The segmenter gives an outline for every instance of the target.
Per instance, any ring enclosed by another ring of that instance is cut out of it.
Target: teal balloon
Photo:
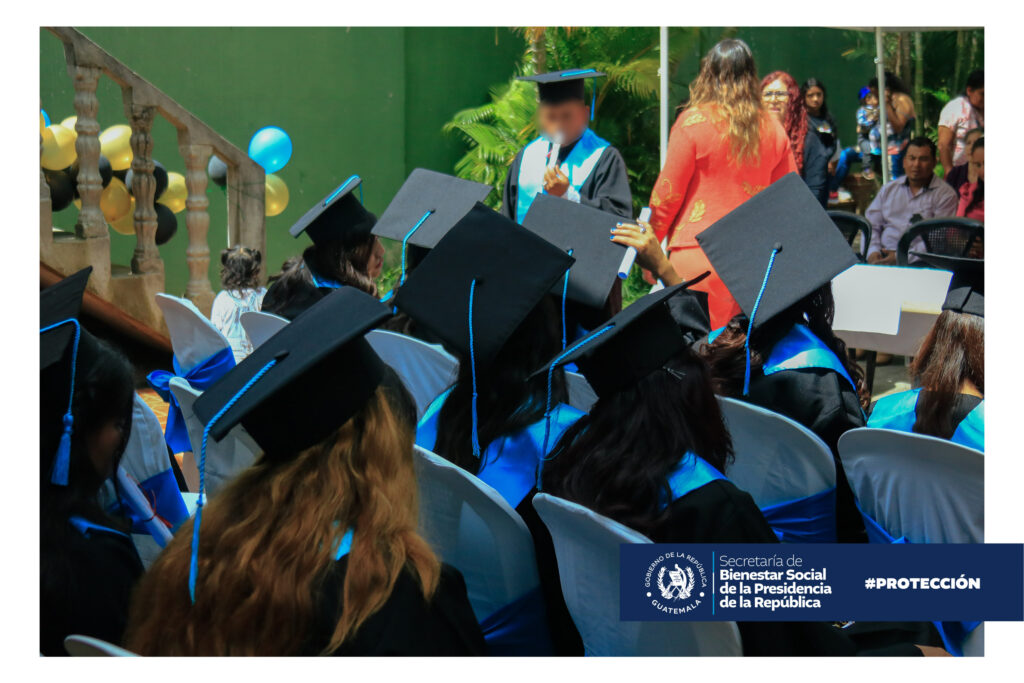
[[[257,131],[250,141],[248,149],[248,156],[262,166],[267,173],[274,173],[285,167],[291,157],[293,148],[291,139],[285,131],[275,126],[267,126]]]
[[[41,109],[41,113],[45,124],[45,126],[47,126],[51,125],[51,121],[49,116],[47,112],[46,111]]]

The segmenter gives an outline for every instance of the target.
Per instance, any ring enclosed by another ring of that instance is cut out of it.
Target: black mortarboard
[[[936,268],[952,271],[953,275],[942,310],[949,310],[984,317],[984,259],[950,256],[928,253],[910,252]]]
[[[602,308],[617,277],[618,269],[627,248],[611,241],[610,231],[623,219],[616,215],[549,195],[537,194],[523,221],[523,226],[574,257],[576,261],[569,271],[566,298],[594,308]],[[555,286],[556,294],[561,298],[565,284],[561,279]]]
[[[518,76],[518,80],[537,82],[538,86],[538,95],[541,102],[551,104],[555,104],[565,101],[575,99],[585,101],[585,94],[584,83],[587,78],[603,77],[607,75],[592,68],[586,69],[570,69],[528,76]]]
[[[333,292],[302,313],[204,392],[194,403],[194,412],[215,440],[223,439],[233,427],[240,423],[269,457],[288,457],[323,440],[361,409],[383,378],[383,364],[362,335],[390,316],[389,309],[370,296],[352,287],[343,287]]]
[[[342,240],[346,242],[354,241],[369,235],[376,222],[376,217],[364,207],[353,191],[362,184],[358,175],[353,175],[310,209],[288,231],[294,237],[298,237],[302,232],[306,232],[314,244],[322,245]]]
[[[83,296],[92,270],[91,265],[53,285],[40,293],[40,350],[41,392],[59,392],[67,397],[67,409],[62,418],[63,431],[55,457],[51,475],[51,482],[60,485],[67,485],[70,462],[70,450],[73,427],[73,412],[74,386],[80,368],[87,367],[93,357],[96,341],[81,325],[80,318]]]
[[[466,356],[474,356],[476,367],[486,367],[495,357],[508,338],[575,260],[545,240],[484,205],[477,203],[445,236],[409,276],[406,284],[398,289],[394,303],[431,333],[439,337]],[[471,285],[475,280],[472,312],[469,305]],[[469,323],[471,311],[473,324],[471,334]]]
[[[795,173],[789,173],[733,210],[695,237],[717,273],[750,322],[751,328],[763,324],[824,285],[857,262],[852,250],[803,180]]]

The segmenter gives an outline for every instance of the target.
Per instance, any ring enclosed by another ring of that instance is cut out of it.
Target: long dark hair
[[[845,343],[835,335],[832,329],[835,307],[830,283],[829,282],[756,329],[750,345],[751,371],[755,371],[762,366],[775,344],[788,333],[794,324],[803,323],[838,357],[854,382],[862,409],[868,407],[870,398],[863,370],[848,357]],[[745,315],[736,315],[712,344],[699,344],[698,352],[709,364],[716,393],[733,397],[741,395],[746,365],[745,345],[748,321]]]
[[[905,94],[909,94],[909,89],[901,79],[893,73],[885,70],[884,75],[885,88],[887,92],[896,92]],[[877,90],[879,83],[877,76],[870,79],[868,86]]]
[[[224,289],[240,293],[243,289],[256,289],[259,285],[259,275],[262,256],[259,250],[239,245],[235,245],[221,252],[221,284]]]
[[[280,299],[287,301],[292,290],[304,286],[306,290],[313,285],[311,270],[321,279],[329,279],[344,285],[354,287],[374,297],[378,296],[377,286],[367,273],[367,267],[377,241],[376,237],[372,234],[347,244],[344,240],[337,240],[326,244],[309,246],[304,251],[301,259],[288,259],[282,267],[282,272],[273,278],[281,292]]]
[[[667,510],[661,504],[670,493],[667,477],[687,452],[696,453],[720,471],[724,470],[732,455],[732,443],[712,387],[707,366],[687,349],[668,361],[665,365],[626,389],[599,398],[590,411],[566,431],[543,466],[543,491],[574,501],[647,535],[664,520]]]
[[[825,84],[818,79],[811,77],[806,80],[800,87],[801,98],[804,100],[806,110],[806,96],[808,91],[813,87],[821,89],[823,94],[822,103],[818,117],[827,120],[832,126],[834,133],[836,129],[836,125],[834,120],[828,109],[827,102],[827,90]],[[810,114],[809,110],[807,113]]]
[[[969,203],[965,209],[965,214],[984,201],[984,179],[978,178],[976,185]],[[984,149],[984,137],[982,136],[973,143],[970,151],[972,156],[975,150]]]
[[[544,417],[547,398],[547,373],[543,372],[534,377],[529,377],[560,351],[560,320],[556,303],[552,297],[546,295],[510,336],[488,367],[476,369],[478,392],[478,440],[483,451],[495,439],[515,433],[536,423]],[[469,358],[460,358],[459,376],[441,410],[438,420],[438,436],[434,452],[475,475],[482,463],[473,456],[471,442],[472,378]],[[563,371],[559,367],[552,375],[552,407],[568,399]]]
[[[913,428],[915,432],[949,439],[955,430],[952,415],[963,384],[969,380],[984,394],[984,319],[979,316],[947,310],[942,312],[923,342],[911,368],[911,375],[914,385],[923,389],[917,403],[917,418]]]

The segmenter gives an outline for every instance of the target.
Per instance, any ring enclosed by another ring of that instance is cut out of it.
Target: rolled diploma
[[[123,467],[119,467],[117,473],[118,481],[130,507],[136,515],[145,520],[144,525],[154,539],[163,548],[172,538],[171,532],[162,521],[158,518],[138,485]]]
[[[556,167],[562,141],[562,137],[561,133],[556,133],[552,140],[552,146],[549,154],[549,158],[547,168],[552,169]]]
[[[618,269],[618,277],[623,280],[627,279],[635,260],[637,253],[635,247],[628,247],[625,253]],[[648,222],[651,214],[651,209],[648,207],[642,207],[638,221],[643,222]]]

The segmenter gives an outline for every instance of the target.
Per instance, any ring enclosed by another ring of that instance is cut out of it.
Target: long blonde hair
[[[714,117],[728,122],[727,135],[733,157],[739,163],[756,163],[759,157],[761,127],[765,124],[756,67],[751,50],[741,39],[725,39],[715,45],[702,60],[699,74],[689,87],[690,97],[686,107],[690,109],[707,105],[709,110],[714,109]]]
[[[440,575],[440,561],[417,532],[417,491],[412,459],[413,426],[402,406],[393,407],[388,396],[398,391],[381,385],[363,410],[328,438],[284,461],[264,456],[209,502],[204,511],[195,604],[190,604],[188,586],[192,524],[186,522],[138,585],[132,604],[125,646],[142,655],[289,655],[298,653],[312,636],[317,593],[331,569],[338,541],[347,528],[355,529],[343,587],[343,606],[331,638],[321,654],[331,654],[386,602],[400,573],[408,566],[415,571],[427,600],[435,593]]]

